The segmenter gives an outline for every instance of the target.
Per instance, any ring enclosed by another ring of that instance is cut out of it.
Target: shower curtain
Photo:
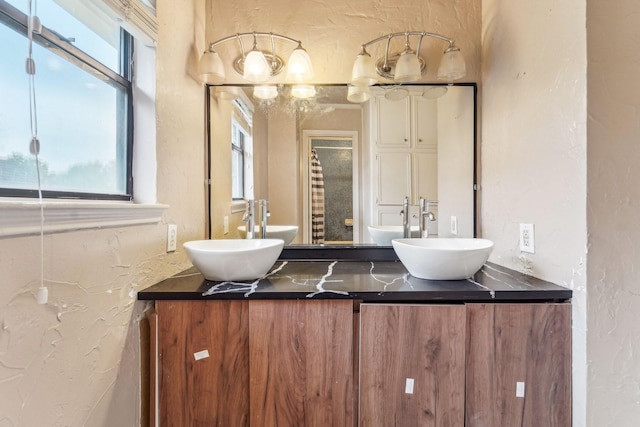
[[[311,199],[312,239],[313,244],[324,243],[324,182],[322,168],[315,149],[311,149]]]

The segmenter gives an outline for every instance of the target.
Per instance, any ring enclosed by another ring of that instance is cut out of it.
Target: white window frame
[[[239,98],[233,101],[232,130],[235,123],[241,129],[245,135],[243,150],[243,177],[244,189],[243,200],[237,199],[232,199],[231,204],[231,212],[235,213],[243,211],[246,207],[245,201],[254,199],[254,179],[253,156],[253,119],[254,105],[242,91]]]
[[[41,230],[46,234],[87,229],[114,227],[158,223],[169,205],[157,204],[156,197],[156,163],[155,102],[148,102],[155,99],[155,49],[154,42],[157,23],[151,14],[145,13],[145,26],[139,28],[130,14],[131,10],[120,10],[128,31],[135,35],[134,48],[134,73],[133,86],[134,134],[133,173],[135,177],[133,191],[134,201],[109,201],[50,199],[16,198],[0,197],[0,238],[40,234]],[[126,1],[131,4],[138,3],[134,0]],[[141,98],[146,98],[146,102],[142,103]],[[144,96],[135,96],[144,92]],[[119,12],[112,9],[113,13]]]

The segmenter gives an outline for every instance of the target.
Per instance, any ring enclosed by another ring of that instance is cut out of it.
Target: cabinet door
[[[414,147],[420,148],[437,149],[438,141],[438,124],[437,120],[438,116],[437,100],[433,99],[426,99],[420,95],[418,96],[412,96],[412,120],[414,131]]]
[[[415,189],[413,196],[414,203],[417,204],[420,197],[430,200],[438,200],[438,157],[437,153],[429,153],[421,152],[413,154],[413,168],[412,166],[414,184],[413,188]]]
[[[470,427],[516,426],[571,426],[571,306],[567,304],[469,304],[467,317],[468,329],[466,384],[466,425]]]
[[[349,300],[318,300],[314,301],[251,301],[249,310],[250,324],[250,382],[251,426],[301,426],[351,426],[353,422],[353,302]]]
[[[362,304],[360,314],[360,427],[378,426],[382,427],[395,426],[464,426],[465,307],[461,305],[404,305]]]
[[[159,423],[164,426],[249,426],[248,301],[157,301],[158,355]]]
[[[411,197],[411,154],[406,151],[402,152],[379,152],[377,155],[377,205],[397,205],[402,206],[403,200],[405,196]]]
[[[409,97],[397,101],[387,100],[383,95],[375,96],[376,109],[374,109],[375,115],[376,131],[376,144],[380,147],[410,147],[410,139]]]

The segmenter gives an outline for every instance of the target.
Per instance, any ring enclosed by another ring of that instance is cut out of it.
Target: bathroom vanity
[[[505,426],[571,426],[571,290],[489,263],[471,279],[458,281],[430,281],[412,278],[400,262],[392,259],[375,261],[322,259],[308,260],[278,260],[267,276],[254,282],[230,283],[208,282],[193,268],[139,292],[139,300],[155,300],[155,312],[152,316],[152,374],[152,401],[160,425],[269,426]]]

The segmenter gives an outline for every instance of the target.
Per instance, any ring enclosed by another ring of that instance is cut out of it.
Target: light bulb
[[[316,92],[315,87],[310,85],[296,85],[291,88],[291,95],[296,98],[303,99],[307,99],[315,96]]]
[[[255,83],[266,82],[271,76],[271,69],[267,60],[262,52],[254,49],[248,53],[244,61],[244,65],[243,78],[248,81]]]
[[[314,74],[311,60],[307,52],[300,45],[292,52],[288,60],[287,67],[287,80],[298,83],[305,82],[311,80]]]
[[[264,100],[270,100],[276,98],[278,95],[278,91],[276,86],[270,85],[262,85],[258,86],[254,86],[253,95],[257,98]]]

